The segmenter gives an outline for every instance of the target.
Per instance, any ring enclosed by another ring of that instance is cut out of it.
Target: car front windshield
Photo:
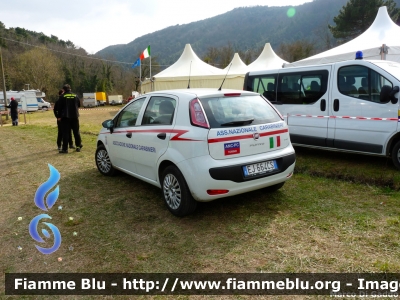
[[[389,61],[381,61],[377,62],[374,62],[374,64],[383,69],[395,77],[400,81],[400,63]]]
[[[276,122],[281,120],[277,113],[267,101],[257,94],[253,96],[220,97],[200,99],[211,127],[212,128],[234,127],[241,126],[263,124]]]

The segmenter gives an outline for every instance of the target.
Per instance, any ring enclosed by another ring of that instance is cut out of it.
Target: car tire
[[[400,170],[400,141],[398,141],[394,146],[392,149],[391,154],[392,159],[393,163],[394,164],[396,168]]]
[[[100,173],[106,176],[113,176],[115,175],[117,170],[113,167],[107,151],[104,145],[102,144],[97,147],[95,154],[95,159],[96,165]]]
[[[188,215],[194,212],[197,206],[197,202],[192,196],[185,180],[182,174],[177,167],[173,166],[168,166],[163,172],[161,178],[161,182],[162,194],[165,202],[170,212],[176,216],[181,217]]]
[[[265,191],[269,193],[275,192],[284,186],[285,182],[281,182],[281,183],[270,186],[263,189]]]

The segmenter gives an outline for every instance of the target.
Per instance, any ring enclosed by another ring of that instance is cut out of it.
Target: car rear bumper
[[[275,151],[249,157],[243,157],[226,160],[216,160],[208,156],[197,157],[192,159],[186,160],[178,164],[178,166],[185,178],[193,196],[198,201],[205,202],[215,200],[219,198],[232,196],[263,188],[283,182],[289,179],[294,171],[295,161],[295,154],[292,145],[285,148]],[[255,177],[245,178],[243,174],[242,167],[246,165],[264,161],[268,160],[276,160],[278,165],[278,170],[262,174]],[[229,190],[228,193],[220,195],[209,195],[206,190],[217,190],[222,189]]]
[[[216,180],[228,180],[239,183],[239,182],[243,182],[271,176],[276,174],[281,173],[287,169],[293,164],[295,163],[295,154],[293,154],[275,159],[277,163],[278,168],[276,170],[257,175],[253,177],[245,177],[243,171],[243,164],[222,167],[214,168],[210,169],[209,172],[211,177]]]

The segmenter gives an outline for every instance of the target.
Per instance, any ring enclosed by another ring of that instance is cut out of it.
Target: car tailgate
[[[209,129],[208,142],[210,155],[215,159],[228,159],[237,157],[241,157],[270,152],[286,147],[290,144],[290,140],[287,126],[285,122],[281,121],[273,123],[225,128]]]

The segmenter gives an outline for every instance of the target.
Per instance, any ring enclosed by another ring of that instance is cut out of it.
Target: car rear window
[[[259,94],[254,96],[226,97],[221,97],[200,99],[208,119],[211,128],[222,128],[244,126],[271,123],[276,122],[281,120],[279,116],[269,103],[267,103]]]

